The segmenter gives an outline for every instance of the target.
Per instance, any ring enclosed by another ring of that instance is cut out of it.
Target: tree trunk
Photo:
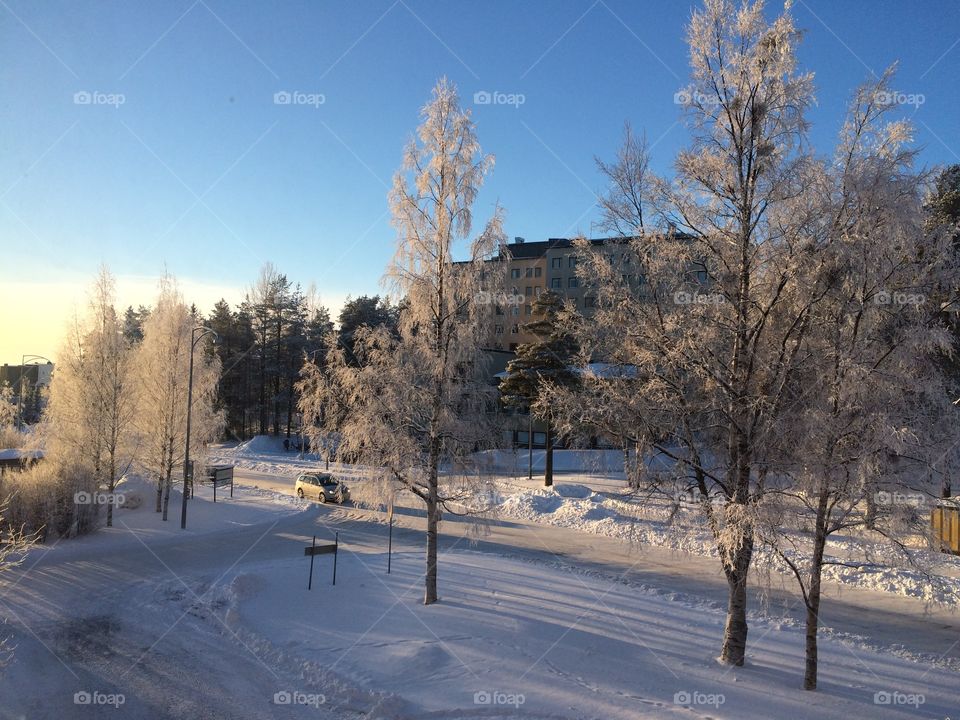
[[[817,642],[823,559],[827,537],[827,525],[829,518],[829,504],[830,494],[825,487],[821,487],[818,503],[813,552],[811,560],[811,573],[806,602],[807,611],[806,618],[806,652],[804,686],[804,690],[813,690],[817,688],[818,652]]]
[[[157,483],[156,504],[155,512],[159,513],[162,512],[163,479],[162,475],[158,475],[157,479]]]
[[[164,481],[164,487],[162,509],[162,520],[167,522],[168,516],[168,508],[171,490],[171,482],[172,468],[168,468],[166,474]]]
[[[750,564],[752,557],[753,541],[752,537],[745,538],[741,547],[733,553],[731,567],[725,569],[728,585],[728,610],[720,659],[722,663],[738,666],[744,665],[748,631],[747,616],[747,581]]]
[[[812,589],[809,602],[807,606],[806,623],[805,658],[804,690],[815,690],[817,686],[818,664],[818,617],[820,598],[820,591],[818,587],[814,596]]]
[[[545,471],[545,486],[549,487],[553,485],[553,449],[552,426],[551,420],[548,415],[546,425],[546,448]]]
[[[109,464],[110,468],[108,482],[108,497],[110,501],[107,504],[107,508],[106,527],[112,527],[113,513],[113,509],[114,505],[113,501],[113,497],[116,486],[116,478],[115,480],[116,470],[115,468],[116,464],[113,453],[111,453],[111,458]]]
[[[427,502],[427,540],[425,590],[424,605],[435,603],[438,599],[437,586],[438,513],[439,508],[438,495],[438,482],[437,467],[431,451],[431,462],[428,497]]]

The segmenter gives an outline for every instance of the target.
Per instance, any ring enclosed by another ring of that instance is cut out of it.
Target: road
[[[302,546],[311,536],[328,537],[337,531],[347,552],[383,552],[387,533],[382,512],[318,505],[268,524],[247,525],[203,537],[177,536],[161,540],[125,543],[96,556],[68,551],[41,554],[0,582],[0,610],[17,645],[17,660],[0,685],[0,718],[80,718],[73,694],[93,689],[125,695],[122,715],[109,706],[83,708],[83,717],[165,718],[252,718],[269,716],[275,709],[267,701],[283,684],[270,662],[239,648],[238,640],[219,618],[221,579],[249,564],[302,555]],[[567,529],[514,521],[494,521],[480,539],[471,541],[468,523],[450,516],[442,523],[441,554],[457,548],[571,566],[724,607],[727,588],[716,561],[653,548],[637,548],[613,538],[578,533]],[[836,632],[867,636],[880,647],[903,646],[912,652],[960,660],[960,617],[943,611],[924,612],[920,602],[879,593],[830,587],[821,617]],[[397,552],[421,552],[424,520],[414,508],[400,507],[395,514],[394,547]],[[237,482],[292,492],[293,478],[238,470]],[[790,588],[772,587],[769,604],[799,619],[798,600]],[[287,708],[289,717],[323,717],[325,709]],[[212,668],[208,658],[221,658]]]

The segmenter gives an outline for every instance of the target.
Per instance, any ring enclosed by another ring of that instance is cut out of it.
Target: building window
[[[533,292],[533,287],[531,286],[527,286],[526,289],[525,297],[528,298],[532,297],[534,293]]]
[[[708,278],[706,270],[698,270],[696,274],[698,281],[702,283],[706,283]]]
[[[568,259],[568,267],[572,268],[577,266],[578,262],[578,257],[574,255],[570,255]]]
[[[529,444],[529,435],[528,431],[517,431],[516,433],[517,439],[518,444]]]
[[[543,288],[539,286],[534,287],[535,293],[535,297],[539,297],[541,294],[543,290]]]
[[[575,288],[579,287],[579,282],[577,276],[572,277],[568,278],[568,288]]]
[[[514,324],[511,328],[511,334],[515,334],[513,335],[519,334],[519,326],[518,324]]]
[[[560,278],[553,278],[551,281],[551,287],[555,289],[561,289],[562,287],[562,279]]]
[[[495,333],[496,335],[500,335],[504,334],[504,326],[502,325],[496,325],[495,328]]]
[[[533,436],[535,445],[546,445],[546,434],[543,432],[534,432]]]
[[[511,309],[511,315],[515,316],[519,316],[519,306],[514,305]]]
[[[532,307],[529,303],[524,306],[525,310],[525,315],[530,316],[532,313]]]
[[[533,268],[528,266],[525,270],[525,278],[529,278],[533,277]]]
[[[496,315],[504,315],[504,311],[502,307],[498,306],[496,306],[495,313],[496,311]]]
[[[542,270],[540,266],[534,268],[534,277],[539,278],[542,274]]]
[[[513,279],[517,279],[521,277],[521,270],[518,268],[515,268],[511,269],[511,278]]]
[[[562,268],[563,257],[556,257],[552,258],[551,265],[552,268],[557,269]]]

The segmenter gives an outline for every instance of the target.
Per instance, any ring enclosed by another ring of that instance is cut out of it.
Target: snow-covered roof
[[[0,461],[6,460],[35,459],[43,458],[44,454],[42,450],[24,450],[13,448],[9,448],[7,449],[0,449]]]
[[[636,378],[637,374],[636,366],[619,364],[605,363],[590,363],[584,368],[571,367],[573,371],[586,376],[604,379],[631,379]],[[510,374],[505,370],[494,375],[495,378],[501,380],[506,379]]]
[[[602,379],[632,379],[637,377],[637,368],[633,365],[618,364],[598,362],[589,364],[584,368],[577,369],[581,374]]]

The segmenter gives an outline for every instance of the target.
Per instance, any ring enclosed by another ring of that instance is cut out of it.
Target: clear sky
[[[266,260],[304,286],[315,283],[323,299],[336,310],[347,294],[374,293],[395,241],[385,203],[388,184],[434,82],[444,73],[458,84],[464,104],[473,108],[481,143],[498,161],[474,209],[479,226],[498,199],[507,211],[506,233],[534,240],[591,232],[595,194],[604,188],[592,158],[613,156],[625,119],[649,135],[657,172],[669,173],[673,157],[687,139],[673,94],[688,82],[684,25],[695,3],[688,0],[493,0],[457,3],[447,0],[266,1],[208,0],[102,1],[0,0],[0,362],[18,362],[22,353],[54,354],[64,325],[102,261],[119,277],[120,303],[148,303],[164,268],[181,278],[188,298],[206,311],[220,295],[236,303]],[[953,0],[796,0],[793,13],[807,34],[800,51],[801,66],[816,72],[818,105],[811,114],[814,142],[825,151],[833,141],[853,86],[899,59],[898,89],[920,100],[901,109],[914,120],[923,164],[960,163],[960,2]],[[485,90],[506,103],[474,104],[474,94]]]

